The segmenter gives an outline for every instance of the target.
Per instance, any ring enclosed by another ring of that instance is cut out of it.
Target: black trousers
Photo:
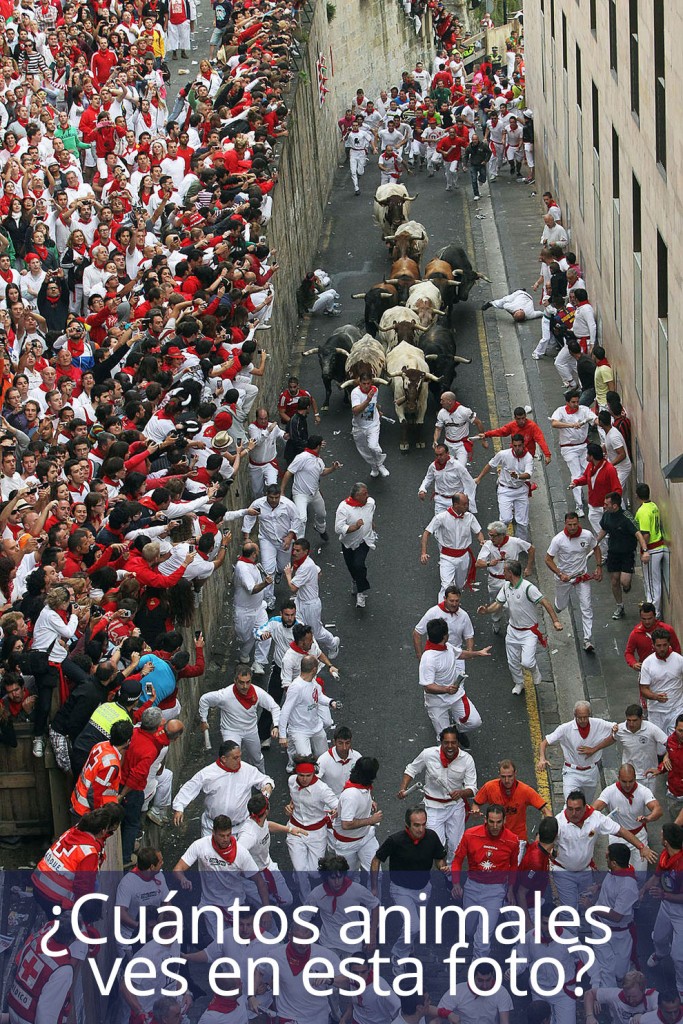
[[[267,691],[272,698],[279,704],[282,704],[283,689],[281,679],[281,669],[278,665],[273,664],[268,684]],[[273,724],[272,715],[268,710],[264,710],[261,714],[258,723],[258,733],[261,740],[269,738]]]
[[[134,849],[134,845],[140,829],[141,817],[144,800],[144,790],[131,790],[123,801],[124,817],[121,827],[122,857],[124,865],[130,861]]]
[[[355,548],[348,548],[342,545],[342,553],[348,570],[356,586],[358,593],[362,593],[371,588],[367,578],[367,573],[365,564],[369,549],[365,542],[361,542],[359,546]]]

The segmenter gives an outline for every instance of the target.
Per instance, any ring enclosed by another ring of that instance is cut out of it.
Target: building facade
[[[525,5],[526,100],[535,113],[537,185],[559,196],[574,249],[585,271],[590,300],[597,310],[600,341],[605,347],[634,429],[634,470],[637,480],[647,482],[660,508],[672,548],[666,586],[669,611],[679,627],[683,625],[683,485],[666,482],[661,469],[683,451],[683,251],[680,242],[683,225],[683,157],[681,119],[683,112],[683,69],[673,62],[674,42],[683,33],[683,4],[676,0],[535,0]]]

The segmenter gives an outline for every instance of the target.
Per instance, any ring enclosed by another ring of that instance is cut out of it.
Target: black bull
[[[317,347],[305,351],[302,355],[307,356],[317,353],[320,364],[322,381],[325,389],[325,399],[321,409],[325,410],[329,408],[333,380],[340,384],[347,379],[346,368],[346,360],[353,344],[363,336],[363,330],[351,324],[345,324],[336,329],[328,338]],[[350,400],[348,393],[344,390],[344,400],[347,404]]]
[[[439,380],[430,383],[430,390],[437,396],[452,389],[453,382],[456,375],[456,363],[471,363],[471,359],[457,355],[454,331],[448,326],[440,321],[436,321],[429,327],[427,331],[417,336],[417,344],[423,352],[430,368],[430,372]]]

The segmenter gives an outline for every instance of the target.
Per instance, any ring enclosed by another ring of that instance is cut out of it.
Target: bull
[[[379,226],[384,240],[389,235],[394,234],[399,225],[408,220],[410,207],[413,201],[417,198],[417,194],[411,197],[404,185],[395,183],[388,183],[379,186],[376,191],[374,199],[374,219]]]
[[[325,391],[325,399],[321,410],[328,410],[331,396],[332,382],[336,381],[340,385],[346,378],[346,361],[354,343],[362,337],[362,331],[354,325],[347,324],[339,327],[323,342],[319,346],[305,351],[302,356],[309,356],[317,353],[320,364],[322,380]],[[348,397],[345,391],[344,398],[348,403]]]
[[[418,313],[403,306],[396,306],[384,313],[380,324],[378,338],[388,352],[403,341],[414,346],[416,335],[428,329],[421,326]]]
[[[405,342],[401,342],[388,353],[386,367],[387,375],[393,382],[395,410],[400,424],[400,451],[405,452],[409,451],[411,434],[414,435],[416,448],[424,448],[423,427],[427,407],[430,382],[437,382],[437,378],[432,374],[421,350]]]
[[[393,285],[397,288],[397,292],[400,304],[405,304],[408,297],[410,288],[420,280],[420,270],[418,265],[414,260],[404,257],[392,263],[390,278],[387,279],[387,283]]]
[[[390,252],[392,260],[396,260],[407,257],[414,260],[418,265],[427,248],[429,239],[423,224],[410,220],[401,224],[394,233],[386,236],[384,241],[391,243]]]
[[[480,280],[489,282],[488,278],[474,269],[464,248],[456,244],[449,244],[437,252],[437,259],[448,263],[452,270],[454,279],[458,285],[454,302],[466,301],[473,286]]]
[[[437,316],[446,316],[441,309],[441,295],[436,285],[429,281],[421,281],[411,287],[406,302],[406,307],[418,313],[420,324],[425,328],[430,326]]]
[[[432,324],[428,330],[419,337],[419,346],[425,355],[425,359],[438,380],[438,384],[433,382],[436,386],[431,389],[438,398],[443,392],[451,389],[456,375],[455,367],[457,363],[471,364],[471,359],[457,355],[454,333],[451,327],[444,322],[437,321]]]
[[[373,286],[366,292],[353,294],[352,299],[365,299],[365,306],[364,319],[366,331],[375,338],[379,330],[379,325],[383,315],[386,311],[396,305],[398,297],[396,287],[383,282]]]
[[[345,364],[346,380],[340,385],[345,391],[356,383],[361,374],[369,374],[377,385],[388,383],[380,377],[385,367],[386,356],[383,346],[369,334],[365,334],[354,342],[348,355]]]

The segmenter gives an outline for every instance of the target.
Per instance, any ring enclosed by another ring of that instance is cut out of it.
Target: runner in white
[[[559,441],[561,454],[569,470],[571,480],[580,478],[587,467],[587,443],[589,426],[596,425],[597,417],[589,408],[579,404],[580,394],[578,390],[567,391],[565,405],[556,409],[551,416],[551,426],[559,431]],[[583,503],[583,493],[580,486],[572,489],[573,496],[575,501],[577,514],[581,517],[585,515]]]
[[[320,914],[321,928],[320,940],[327,947],[332,949],[343,958],[360,954],[363,950],[362,940],[351,938],[351,931],[343,931],[347,927],[352,930],[354,922],[360,924],[363,918],[352,909],[362,907],[370,916],[370,947],[376,946],[377,910],[381,902],[366,886],[349,877],[350,866],[345,855],[329,854],[319,861],[318,867],[323,882],[314,888],[307,898],[307,904],[317,908]]]
[[[413,631],[413,643],[417,659],[421,659],[423,652],[423,639],[427,634],[428,623],[437,618],[445,619],[448,626],[448,642],[455,647],[469,652],[474,649],[474,628],[470,617],[461,606],[462,591],[454,585],[446,588],[444,600],[428,609],[416,625]],[[460,671],[465,672],[464,662]]]
[[[654,650],[642,663],[639,683],[641,697],[646,700],[649,719],[651,723],[658,726],[668,737],[674,730],[677,716],[683,712],[683,656],[672,650],[670,634],[666,630],[658,628],[651,633]]]
[[[365,607],[370,585],[367,578],[366,560],[368,553],[376,548],[376,536],[374,522],[376,504],[374,499],[369,497],[367,486],[360,481],[352,486],[350,495],[339,504],[335,517],[335,532],[340,539],[344,561],[353,581],[357,607]]]
[[[564,797],[574,790],[580,790],[584,793],[587,803],[591,803],[599,783],[599,769],[604,741],[611,739],[615,723],[591,716],[591,704],[586,701],[578,701],[574,706],[573,719],[562,724],[542,739],[539,752],[538,771],[545,771],[549,766],[546,756],[548,746],[558,743],[561,748],[564,762],[562,772]]]
[[[351,391],[352,436],[358,452],[371,469],[370,477],[389,477],[389,472],[385,467],[386,455],[382,450],[379,443],[380,425],[380,415],[378,403],[378,389],[369,374],[363,373],[360,377],[359,385]]]
[[[285,438],[285,432],[274,422],[269,421],[268,409],[262,408],[257,408],[255,421],[248,426],[248,437],[255,442],[249,453],[249,474],[252,494],[255,499],[264,495],[267,485],[277,485],[278,476],[277,455],[277,440]]]
[[[437,833],[445,848],[452,853],[457,849],[464,831],[468,804],[477,791],[477,779],[475,763],[470,754],[460,748],[457,728],[448,725],[440,734],[440,745],[423,749],[417,757],[406,766],[398,795],[399,800],[405,799],[412,782],[424,772],[424,800],[427,813],[427,826]]]
[[[433,441],[435,446],[440,442],[442,432],[444,432],[444,442],[451,455],[465,466],[469,460],[469,453],[473,447],[469,439],[470,433],[470,423],[475,423],[480,434],[484,432],[483,423],[474,411],[458,402],[454,393],[449,391],[442,394],[440,400],[440,410],[437,415]],[[488,448],[488,440],[482,439],[483,448]]]
[[[290,929],[288,943],[268,947],[268,955],[278,964],[279,992],[277,999],[278,1024],[293,1022],[300,1024],[328,1024],[329,1014],[329,1004],[324,995],[332,995],[334,986],[346,988],[349,981],[339,973],[339,958],[334,951],[315,943],[311,944],[309,927],[293,922]],[[323,962],[330,965],[335,975],[331,981],[312,981],[318,971],[314,969],[310,979],[305,986],[303,971],[308,961],[321,957]]]
[[[361,756],[360,752],[352,747],[353,738],[351,729],[346,726],[338,726],[334,731],[332,744],[326,753],[319,758],[318,765],[318,777],[325,782],[338,797],[349,779],[352,768]]]
[[[559,613],[566,609],[575,594],[580,610],[583,634],[583,648],[589,653],[593,653],[592,632],[593,618],[591,580],[601,581],[603,556],[592,532],[581,528],[577,514],[573,512],[566,512],[564,520],[565,524],[564,529],[553,538],[548,549],[545,560],[547,566],[557,577],[554,602],[555,608]],[[597,564],[593,573],[588,572],[588,559],[592,553]]]
[[[278,833],[306,837],[307,833],[303,830],[289,824],[285,825],[269,820],[270,805],[268,799],[260,792],[250,798],[247,807],[249,815],[240,832],[240,845],[247,849],[262,873],[270,895],[271,902],[283,906],[289,906],[293,901],[293,897],[284,877],[277,864],[272,860],[270,846],[272,833]]]
[[[659,758],[665,753],[668,736],[661,728],[644,719],[643,707],[639,704],[630,704],[625,710],[625,719],[613,729],[613,738],[621,747],[622,763],[629,763],[633,765],[638,783],[649,785],[650,773],[658,770]]]
[[[656,1011],[658,994],[656,990],[648,987],[644,974],[637,970],[631,970],[624,975],[621,987],[594,987],[587,991],[584,998],[586,1024],[597,1024],[596,1014],[603,1010],[609,1010],[612,1024],[630,1024],[633,1017],[652,1011]]]
[[[438,1005],[439,1017],[443,1017],[447,1013],[452,1014],[462,1024],[509,1024],[510,1014],[513,1009],[512,999],[507,989],[501,985],[496,991],[496,975],[493,963],[479,962],[474,970],[474,988],[466,981],[459,982],[453,991],[447,991],[442,997]]]
[[[237,743],[253,765],[264,773],[265,767],[258,730],[259,709],[270,711],[273,723],[270,736],[274,739],[279,737],[278,726],[281,708],[265,690],[252,684],[252,671],[248,667],[237,665],[233,684],[217,690],[209,691],[200,696],[198,709],[201,732],[209,732],[207,717],[210,708],[220,708],[220,733],[223,741],[231,740]]]
[[[378,810],[372,795],[372,786],[379,768],[379,762],[374,758],[364,756],[359,758],[353,767],[349,779],[339,797],[336,817],[332,824],[329,845],[334,852],[346,858],[351,871],[362,869],[369,871],[371,863],[379,844],[376,838],[375,827],[382,820],[383,812]]]
[[[514,521],[516,525],[516,535],[525,540],[529,539],[529,505],[534,458],[526,451],[524,435],[516,434],[511,437],[511,449],[501,449],[482,469],[474,481],[477,487],[482,479],[492,468],[498,470],[497,495],[500,519],[508,526]]]
[[[649,846],[647,825],[662,817],[663,811],[661,806],[651,790],[637,782],[634,766],[623,763],[618,773],[617,782],[604,788],[593,805],[596,811],[604,811],[617,822],[633,834],[638,836],[645,846]],[[638,872],[647,872],[647,863],[635,849],[630,849],[630,865]]]
[[[499,520],[489,523],[487,527],[488,538],[480,549],[475,568],[487,568],[487,582],[489,601],[494,603],[505,580],[504,564],[507,559],[520,561],[520,556],[526,555],[526,564],[523,577],[527,578],[533,574],[535,566],[535,547],[527,541],[510,536],[504,523]],[[492,626],[494,634],[499,634],[502,615],[501,609],[492,612]]]
[[[450,454],[446,445],[438,443],[434,447],[434,460],[429,466],[418,491],[418,496],[423,502],[427,499],[430,488],[435,489],[433,494],[435,515],[451,507],[453,496],[457,493],[461,492],[466,494],[469,500],[469,508],[473,513],[477,513],[476,498],[476,483],[464,465]]]
[[[475,559],[471,544],[474,535],[482,546],[485,538],[477,518],[469,511],[467,495],[458,492],[453,498],[451,508],[434,516],[422,534],[420,560],[423,565],[427,564],[430,557],[427,552],[429,537],[433,534],[439,546],[440,552],[439,567],[441,586],[438,600],[443,601],[447,585],[454,584],[463,589],[466,585],[471,589],[476,574]]]
[[[530,986],[533,1002],[543,999],[551,1005],[553,1024],[576,1024],[576,1012],[577,1002],[570,987],[565,986],[552,996],[546,995],[557,986],[558,971],[562,971],[569,982],[576,977],[577,965],[577,954],[570,952],[566,943],[559,941],[549,927],[551,915],[556,908],[550,903],[542,906],[540,927],[529,930],[526,934],[525,941],[515,948],[520,963],[527,961],[517,970],[526,971],[533,967],[537,981],[536,986]],[[544,993],[541,997],[534,988],[542,989]]]
[[[161,851],[150,846],[138,848],[137,855],[136,871],[130,871],[124,874],[116,889],[115,904],[120,915],[122,936],[129,938],[137,931],[139,924],[139,911],[141,907],[160,907],[168,894],[169,890],[162,872],[163,858]],[[117,944],[117,953],[121,956],[128,957],[132,955],[132,946]]]
[[[273,577],[273,582],[264,588],[263,597],[269,610],[274,606],[274,585],[280,582],[282,572],[291,559],[291,546],[296,537],[304,534],[305,526],[294,503],[288,498],[281,494],[279,486],[275,483],[267,485],[265,496],[257,498],[250,507],[258,512],[258,516],[245,516],[241,527],[246,541],[258,521],[258,539],[261,557],[261,563],[267,575]]]
[[[430,620],[427,626],[428,639],[419,666],[419,684],[423,689],[425,707],[438,738],[445,727],[454,724],[458,730],[460,741],[463,746],[469,746],[469,740],[463,740],[462,734],[480,728],[481,718],[476,708],[466,695],[463,683],[464,679],[459,667],[463,661],[470,658],[490,656],[491,647],[476,651],[463,651],[447,642],[449,626],[444,618]]]
[[[321,478],[334,472],[342,466],[339,462],[334,462],[328,468],[319,454],[324,440],[318,435],[310,435],[308,439],[308,447],[294,458],[283,475],[280,491],[284,494],[290,481],[292,482],[292,499],[303,523],[307,524],[309,507],[313,509],[314,527],[324,541],[328,540],[326,525],[326,507],[319,488]]]
[[[298,621],[309,625],[312,629],[314,637],[331,658],[335,658],[339,651],[340,639],[332,634],[322,623],[322,606],[319,594],[319,577],[322,570],[310,557],[310,543],[304,538],[299,538],[292,544],[292,562],[284,568],[284,573],[288,586],[294,597]]]
[[[639,899],[639,887],[634,869],[638,870],[637,866],[629,863],[629,855],[637,851],[630,850],[627,844],[615,840],[607,847],[606,858],[608,871],[601,884],[583,897],[588,906],[595,900],[596,906],[594,912],[595,919],[610,928],[611,936],[608,944],[599,942],[604,930],[598,926],[591,929],[597,944],[593,946],[597,962],[591,972],[591,981],[598,987],[610,987],[618,984],[628,971],[631,964],[634,947],[632,932],[634,921],[634,907]],[[610,908],[607,913],[601,912],[598,908],[604,906]],[[643,861],[643,871],[648,865]]]
[[[360,195],[359,179],[364,173],[369,153],[376,153],[374,137],[362,129],[362,117],[356,117],[354,126],[347,134],[344,142],[345,148],[349,150],[349,156],[350,172],[355,194]]]
[[[307,834],[293,833],[287,836],[287,846],[301,896],[304,900],[311,891],[310,873],[316,871],[320,858],[325,855],[328,836],[328,827],[337,809],[338,799],[329,787],[317,777],[314,762],[298,756],[295,760],[295,772],[289,779],[290,801],[284,812],[289,815],[289,824]]]
[[[521,694],[525,688],[525,675],[538,686],[543,679],[536,662],[537,642],[547,647],[547,641],[539,626],[539,606],[545,609],[552,619],[554,628],[560,632],[563,627],[550,603],[532,583],[522,578],[522,566],[518,561],[507,559],[504,566],[505,581],[494,602],[477,608],[478,615],[495,613],[506,606],[509,612],[509,622],[506,633],[506,651],[509,669],[514,683],[512,693]]]
[[[239,645],[238,660],[247,664],[253,651],[254,655],[252,670],[260,674],[264,673],[268,654],[269,642],[255,639],[255,630],[265,625],[268,618],[264,598],[264,592],[273,583],[273,579],[259,565],[260,551],[257,544],[249,541],[243,545],[242,552],[235,565],[233,579],[233,599],[235,635]]]
[[[312,754],[319,756],[327,750],[327,739],[319,708],[324,705],[335,708],[341,705],[325,695],[320,684],[316,679],[318,663],[316,658],[307,655],[302,658],[299,676],[290,683],[280,719],[280,745],[289,750],[289,764],[291,765],[294,755],[298,755],[310,758]]]

